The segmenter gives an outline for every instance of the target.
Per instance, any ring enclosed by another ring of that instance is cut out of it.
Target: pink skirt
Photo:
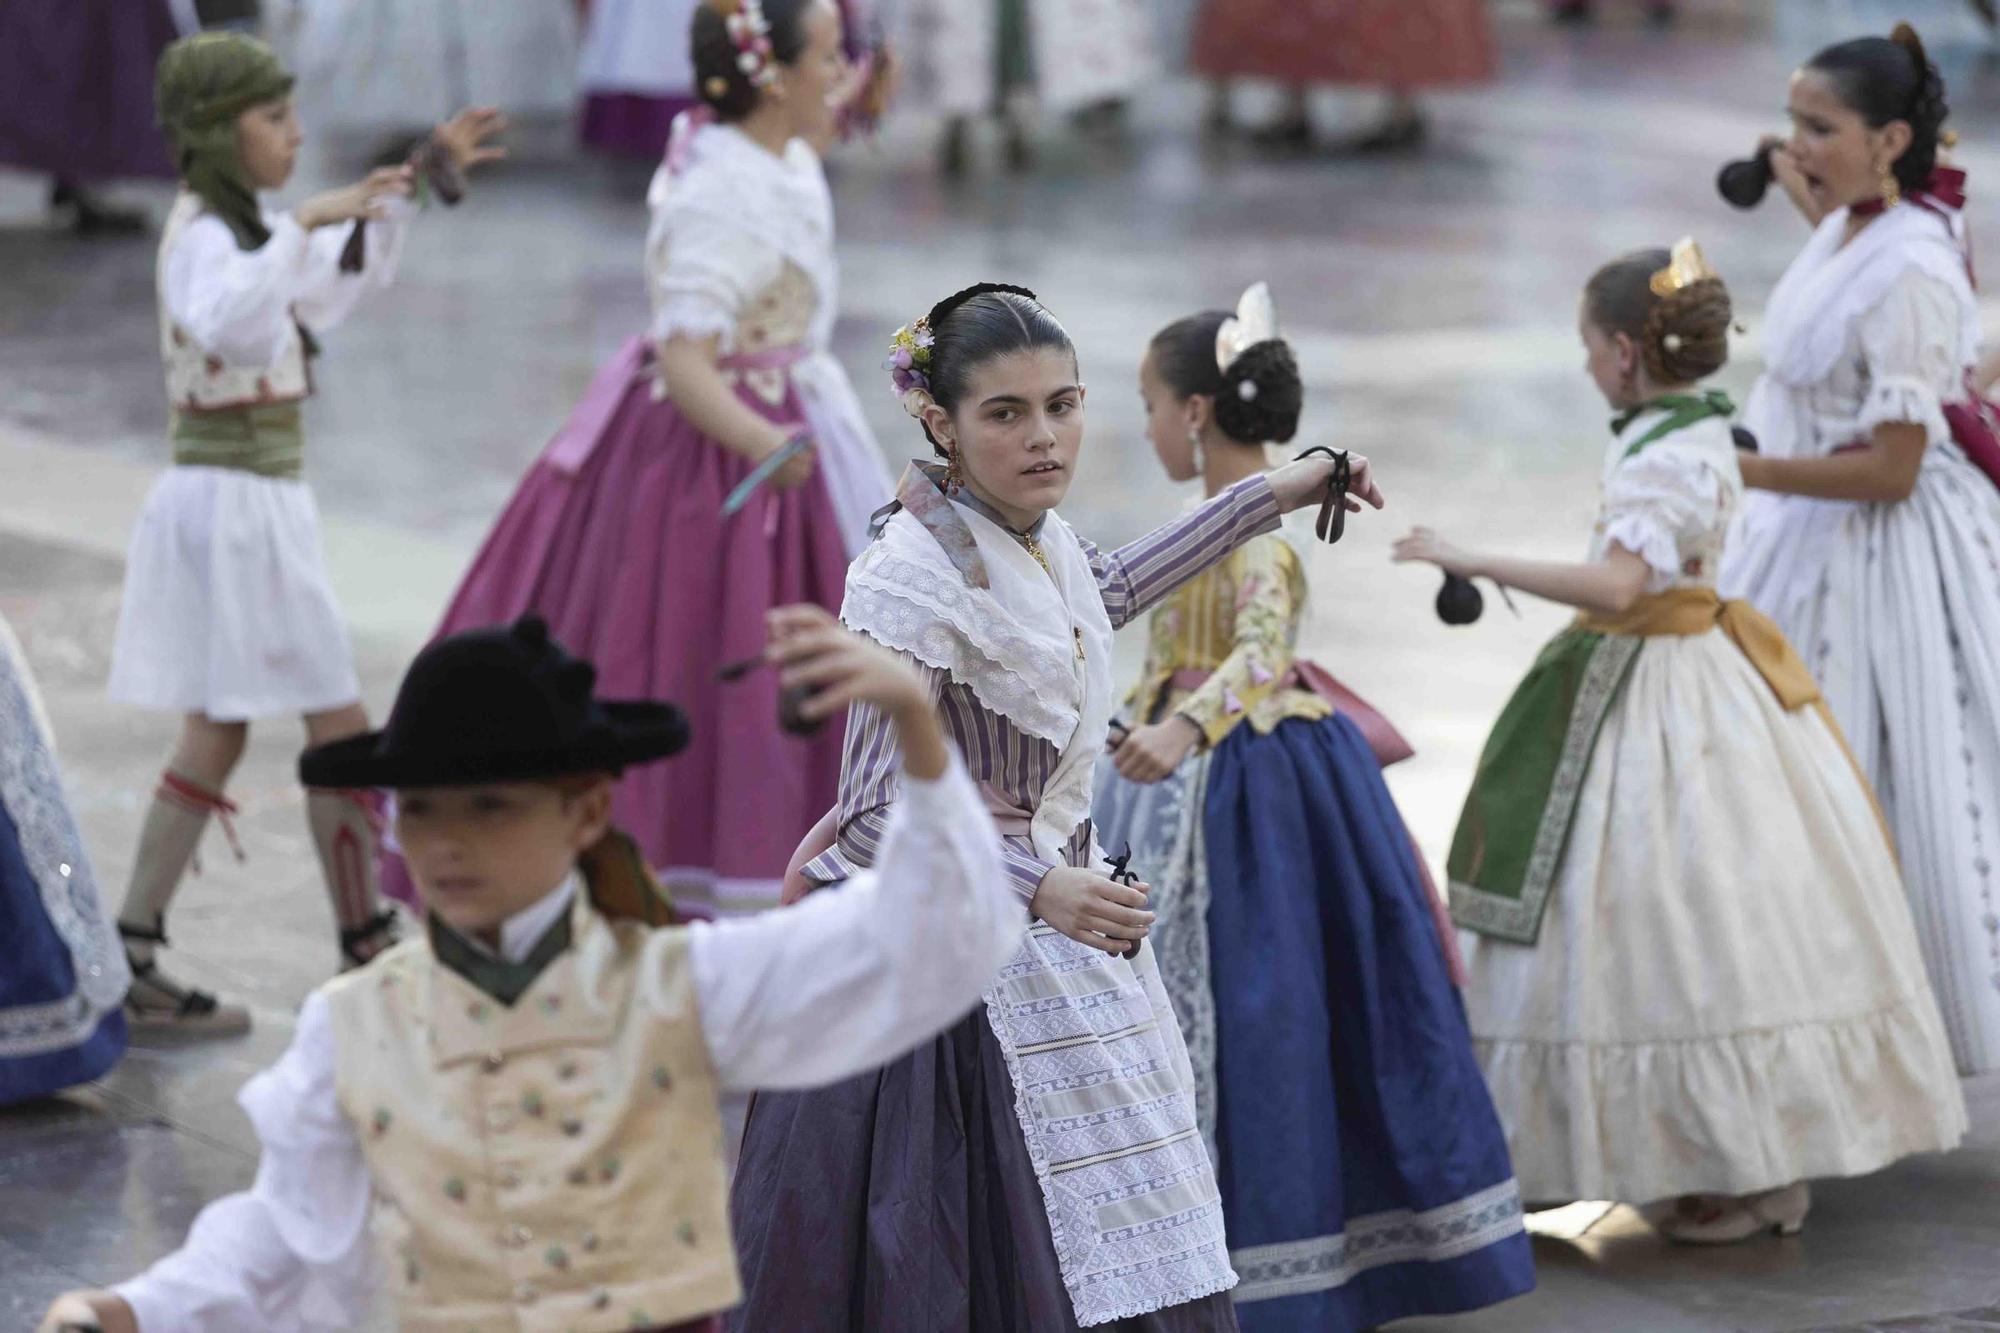
[[[1332,83],[1407,90],[1433,86],[1484,82],[1495,74],[1495,45],[1483,0],[1204,0],[1197,19],[1192,49],[1197,70],[1208,77],[1261,77],[1293,84]]]
[[[629,771],[617,787],[615,821],[637,840],[681,908],[694,916],[739,913],[777,905],[781,877],[794,847],[836,799],[844,726],[838,719],[806,739],[779,729],[776,673],[761,670],[726,686],[715,679],[719,666],[762,651],[765,613],[775,606],[809,602],[839,611],[848,558],[825,486],[817,475],[793,491],[762,489],[729,521],[719,517],[724,498],[752,465],[703,435],[668,398],[656,398],[652,346],[636,337],[605,368],[511,499],[455,595],[438,634],[504,623],[530,611],[543,615],[559,643],[595,664],[602,698],[671,700],[689,714],[693,741],[677,757]],[[777,423],[805,421],[795,390],[775,407],[746,390],[742,401]],[[401,864],[385,867],[384,886],[401,897],[410,890]]]

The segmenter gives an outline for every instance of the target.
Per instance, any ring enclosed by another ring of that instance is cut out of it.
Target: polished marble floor
[[[887,332],[964,282],[995,277],[1035,287],[1075,334],[1091,395],[1087,455],[1066,513],[1092,537],[1126,539],[1182,503],[1141,440],[1134,373],[1145,338],[1162,323],[1269,278],[1309,375],[1306,438],[1358,448],[1377,458],[1394,507],[1318,559],[1309,650],[1399,722],[1421,751],[1391,779],[1422,843],[1440,856],[1479,743],[1512,682],[1562,615],[1538,606],[1449,632],[1431,616],[1432,577],[1387,564],[1388,540],[1412,521],[1525,554],[1572,555],[1587,541],[1605,413],[1583,376],[1573,328],[1576,290],[1596,261],[1693,231],[1734,286],[1749,333],[1723,383],[1740,390],[1755,374],[1758,307],[1805,232],[1781,207],[1733,214],[1712,193],[1714,167],[1778,124],[1786,69],[1821,40],[1895,17],[1871,0],[1711,1],[1673,33],[1645,30],[1616,2],[1593,32],[1546,31],[1526,6],[1502,7],[1506,77],[1494,88],[1436,100],[1433,149],[1407,161],[1271,158],[1199,136],[1200,91],[1174,83],[1143,99],[1124,142],[1079,142],[1051,125],[1032,175],[981,169],[956,187],[937,181],[921,124],[843,153],[835,168],[845,290],[836,342],[892,460],[922,446],[874,370]],[[354,626],[365,688],[379,710],[486,524],[603,358],[642,324],[643,171],[584,160],[534,133],[462,210],[421,220],[398,285],[329,338],[308,423],[334,578]],[[0,606],[38,670],[101,880],[118,888],[171,722],[107,705],[103,689],[125,534],[163,454],[149,243],[81,242],[42,227],[31,183],[0,177]],[[334,951],[289,767],[299,734],[282,723],[258,734],[236,790],[247,859],[236,864],[217,846],[175,907],[176,951],[257,1013],[250,1037],[198,1050],[138,1050],[103,1083],[51,1104],[0,1113],[0,1327],[19,1327],[56,1289],[119,1276],[170,1248],[204,1199],[249,1180],[252,1143],[233,1093],[287,1041],[294,1006],[332,968]],[[2000,1327],[2000,1084],[1971,1087],[1978,1129],[1964,1151],[1825,1186],[1806,1237],[1712,1254],[1663,1247],[1626,1210],[1571,1210],[1541,1220],[1542,1290],[1505,1308],[1422,1330],[1972,1329]],[[1975,184],[2000,168],[2000,70],[1970,42],[1942,42]],[[1944,0],[1918,0],[1944,35],[1973,35]],[[1333,133],[1366,108],[1332,100],[1321,108]],[[1974,216],[1979,242],[2000,242],[1991,211]]]

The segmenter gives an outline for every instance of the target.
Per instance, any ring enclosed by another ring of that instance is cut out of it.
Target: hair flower
[[[916,417],[929,402],[929,371],[932,363],[934,339],[926,318],[898,329],[891,339],[889,353],[882,368],[889,373],[893,390],[901,400],[906,412]]]
[[[710,0],[711,7],[724,15],[726,32],[737,51],[737,67],[756,88],[770,88],[778,77],[774,48],[770,39],[771,25],[763,13],[762,0]]]

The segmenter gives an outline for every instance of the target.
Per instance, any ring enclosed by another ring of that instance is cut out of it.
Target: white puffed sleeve
[[[1964,370],[1958,355],[1962,342],[1960,301],[1947,284],[1913,267],[1897,278],[1881,302],[1859,320],[1856,329],[1869,383],[1858,414],[1857,426],[1864,435],[1884,423],[1911,423],[1925,426],[1931,439],[1947,438],[1950,432],[1942,416],[1942,403],[1960,396]]]
[[[649,275],[654,316],[649,332],[656,342],[675,337],[719,337],[719,349],[725,353],[734,349],[739,316],[750,300],[779,279],[784,261],[780,250],[746,226],[744,219],[706,203],[672,202],[656,213],[649,243]]]
[[[1647,591],[1660,592],[1688,573],[1687,562],[1722,525],[1728,486],[1711,462],[1690,451],[1655,446],[1620,464],[1605,487],[1603,541],[1616,543],[1642,558],[1653,572]]]

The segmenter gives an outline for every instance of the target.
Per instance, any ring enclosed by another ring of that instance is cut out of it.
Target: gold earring
[[[959,452],[954,448],[948,451],[948,463],[944,483],[944,491],[947,496],[954,496],[962,487],[963,480]]]
[[[1899,183],[1892,169],[1885,169],[1883,173],[1881,195],[1885,209],[1897,207],[1902,201]]]

